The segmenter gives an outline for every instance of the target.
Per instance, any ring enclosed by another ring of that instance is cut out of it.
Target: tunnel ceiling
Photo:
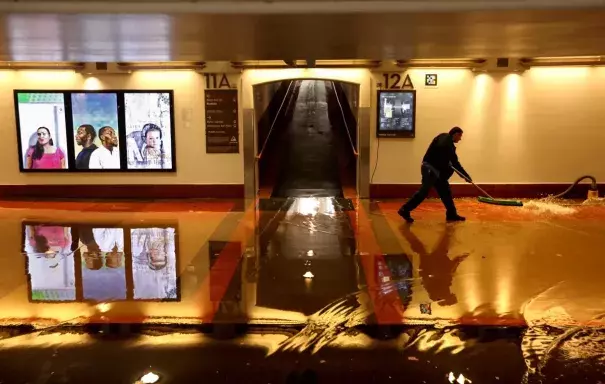
[[[5,14],[0,17],[0,61],[188,61],[203,60],[207,61],[301,59],[384,59],[499,57],[527,57],[605,55],[605,8],[594,9],[490,11],[421,13],[284,14],[280,15],[240,14],[112,14]]]

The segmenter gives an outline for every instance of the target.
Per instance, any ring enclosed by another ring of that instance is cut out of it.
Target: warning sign
[[[239,139],[237,89],[215,89],[215,90],[205,90],[206,153],[239,153]]]

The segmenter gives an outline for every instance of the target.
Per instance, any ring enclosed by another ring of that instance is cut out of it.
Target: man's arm
[[[451,156],[451,160],[450,161],[453,167],[463,175],[470,181],[472,181],[471,177],[463,167],[460,163],[458,157],[456,153],[455,148],[452,148]]]

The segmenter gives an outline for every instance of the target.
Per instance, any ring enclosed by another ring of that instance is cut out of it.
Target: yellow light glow
[[[311,279],[314,278],[314,274],[310,271],[308,271],[302,276],[307,279]]]
[[[142,71],[134,71],[132,74],[128,75],[128,85],[135,87],[148,87],[150,83],[160,87],[164,86],[172,89],[177,83],[187,84],[191,84],[194,80],[196,76],[200,76],[195,71],[191,70],[144,70]]]
[[[87,90],[98,90],[102,89],[102,85],[100,80],[98,78],[94,77],[88,77],[84,82],[84,88]]]
[[[369,70],[361,68],[342,69],[324,68],[289,68],[285,69],[269,69],[247,70],[243,73],[252,84],[259,84],[272,82],[287,79],[321,79],[350,82],[360,84],[366,79],[369,79],[370,74]]]
[[[66,86],[72,86],[78,75],[72,70],[18,70],[18,76],[24,81],[37,83],[46,86],[61,85],[63,89]]]
[[[111,303],[101,303],[96,305],[96,309],[101,313],[105,313],[109,311],[110,310],[112,306]]]
[[[595,67],[572,66],[568,67],[532,67],[527,73],[533,78],[541,80],[548,80],[554,83],[565,81],[583,79],[588,77],[595,68]]]

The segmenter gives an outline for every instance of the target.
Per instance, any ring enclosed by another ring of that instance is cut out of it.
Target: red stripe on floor
[[[256,212],[255,207],[257,203],[256,201],[247,208],[224,249],[220,253],[216,261],[212,266],[208,275],[198,291],[195,295],[196,301],[203,303],[210,303],[209,308],[204,308],[203,322],[212,322],[221,302],[238,267],[242,259],[243,253],[248,243],[254,240],[254,229],[256,222]]]
[[[381,325],[390,324],[401,324],[403,319],[404,308],[398,293],[391,282],[391,274],[386,264],[380,247],[374,234],[372,226],[367,214],[362,206],[358,205],[356,212],[349,212],[352,226],[354,230],[358,246],[358,252],[364,272],[368,293],[372,303],[377,322]]]

